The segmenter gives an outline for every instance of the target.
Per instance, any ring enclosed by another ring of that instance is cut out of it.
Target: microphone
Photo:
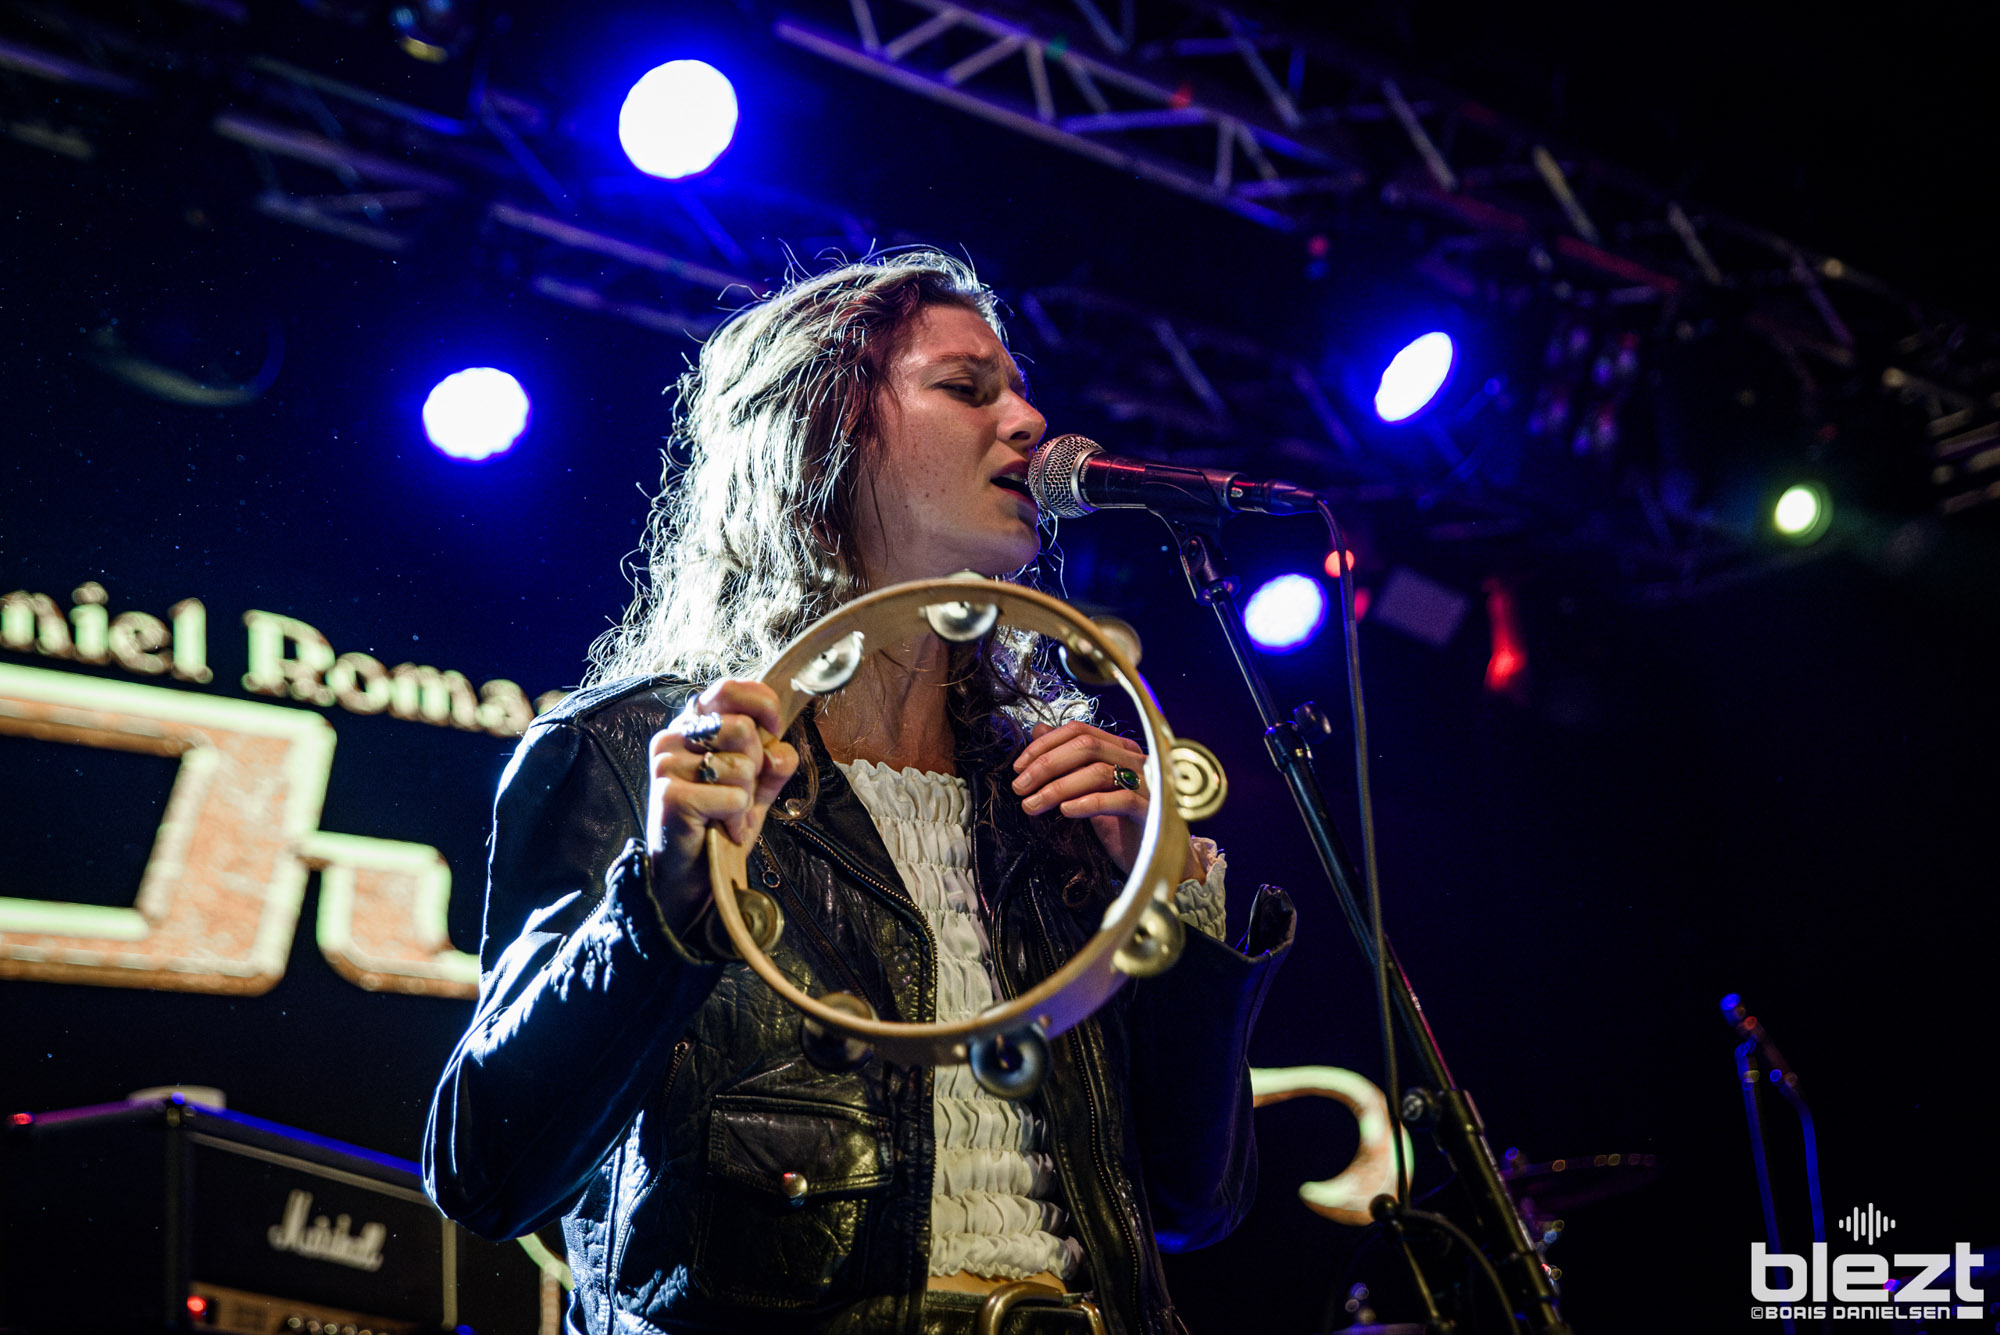
[[[1096,441],[1071,433],[1043,443],[1031,460],[1027,477],[1028,490],[1039,508],[1060,517],[1079,517],[1099,509],[1140,508],[1175,517],[1255,513],[1281,515],[1313,511],[1318,498],[1314,492],[1282,481],[1252,481],[1235,471],[1171,465],[1108,455]]]

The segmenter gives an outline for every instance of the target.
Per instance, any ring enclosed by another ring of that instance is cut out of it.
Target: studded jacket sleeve
[[[426,1188],[445,1213],[490,1239],[520,1235],[561,1213],[590,1177],[659,1080],[678,1036],[722,972],[680,943],[663,921],[649,887],[636,776],[624,775],[591,723],[561,716],[529,728],[503,777],[495,805],[479,1000],[472,1023],[449,1060],[432,1104],[424,1154]]]

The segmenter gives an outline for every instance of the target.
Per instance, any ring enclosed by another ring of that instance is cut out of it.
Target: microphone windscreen
[[[1082,466],[1089,456],[1101,452],[1101,446],[1083,435],[1067,434],[1043,443],[1032,458],[1027,476],[1027,487],[1041,512],[1062,517],[1075,517],[1090,513],[1095,508],[1083,498],[1081,486]]]

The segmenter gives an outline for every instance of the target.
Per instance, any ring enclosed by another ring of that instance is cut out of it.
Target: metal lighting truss
[[[170,96],[213,102],[206,124],[217,146],[242,153],[254,181],[251,204],[267,216],[391,255],[467,254],[545,297],[673,335],[704,336],[727,312],[765,290],[765,279],[829,249],[857,255],[899,237],[832,205],[777,188],[718,180],[671,184],[627,176],[595,177],[559,164],[569,152],[546,109],[487,85],[477,91],[477,114],[450,117],[266,56],[251,54],[215,61],[106,41],[81,19],[32,45],[0,35],[0,68],[67,98],[44,103],[70,109],[53,120],[6,98],[0,108],[16,139],[87,162],[97,155],[90,118],[76,115],[78,94],[99,98],[104,123]],[[1358,455],[1355,442],[1307,366],[1240,335],[1073,284],[1006,291],[1017,348],[1031,364],[1060,357],[1064,371],[1054,396],[1134,427],[1154,448],[1224,458],[1257,440],[1297,464]],[[206,70],[199,87],[162,87],[159,70]]]
[[[661,188],[646,201],[674,205],[648,238],[603,225],[559,182],[540,149],[553,133],[547,110],[490,86],[479,89],[476,113],[453,118],[273,58],[112,40],[92,20],[55,9],[37,9],[38,42],[0,35],[0,134],[86,163],[102,156],[96,131],[173,99],[199,99],[213,108],[207,126],[217,146],[240,150],[257,183],[250,203],[259,213],[386,253],[469,252],[554,300],[604,312],[656,330],[698,336],[713,328],[726,307],[765,290],[744,272],[760,267],[692,191]],[[866,245],[864,226],[839,212],[767,191],[756,203],[769,214],[811,217],[799,235],[818,237],[829,228],[845,243]],[[32,82],[52,93],[40,107],[27,95]]]
[[[543,108],[489,86],[477,91],[475,115],[446,116],[255,53],[209,60],[108,42],[80,24],[66,49],[0,43],[0,63],[65,93],[66,118],[22,118],[87,161],[94,153],[88,116],[76,117],[79,93],[98,99],[97,120],[116,123],[150,101],[205,107],[212,144],[243,156],[258,212],[387,254],[470,259],[547,297],[664,333],[699,337],[801,255],[835,248],[858,254],[886,234],[836,208],[771,189],[710,178],[677,185],[563,169],[561,158],[574,155]],[[1443,488],[1361,448],[1306,365],[1248,338],[1103,292],[1067,285],[1007,291],[1016,343],[1031,369],[1060,360],[1062,373],[1041,397],[1058,421],[1093,415],[1120,425],[1120,446],[1264,471],[1337,477],[1351,501],[1417,500],[1438,538],[1479,540],[1569,533],[1575,516],[1549,516],[1482,487],[1468,456],[1442,431],[1431,431],[1451,485]],[[1622,578],[1687,583],[1735,557],[1680,545],[1663,557],[1642,540],[1639,551],[1614,552]],[[1631,523],[1599,524],[1588,547],[1630,547]],[[162,86],[160,70],[198,71],[201,81]],[[756,238],[789,237],[793,251]]]
[[[1447,87],[1399,72],[1322,35],[1292,31],[1206,0],[1119,0],[1115,15],[1100,0],[1039,0],[971,5],[934,0],[829,0],[775,25],[779,38],[849,68],[1276,228],[1311,229],[1334,219],[1340,206],[1371,200],[1431,218],[1438,238],[1419,269],[1461,297],[1512,300],[1525,288],[1578,304],[1621,305],[1659,330],[1676,330],[1692,317],[1732,321],[1766,341],[1796,376],[1806,413],[1828,413],[1833,389],[1865,385],[1921,412],[1939,507],[1948,514],[2000,498],[2000,338],[1820,252],[1674,197],[1624,170],[1565,151]]]
[[[1345,203],[1422,210],[1443,222],[1420,269],[1466,298],[1513,303],[1536,291],[1609,328],[1674,328],[1677,314],[1723,306],[1778,348],[1810,391],[1818,376],[1872,374],[1930,420],[1948,510],[1988,499],[1980,473],[2000,469],[1993,404],[1977,387],[1995,371],[1984,332],[1941,321],[1842,265],[1746,227],[1687,211],[1604,166],[1565,161],[1464,99],[1396,79],[1318,38],[1282,37],[1215,7],[1126,3],[1114,18],[1082,0],[1067,23],[933,4],[855,0],[839,15],[853,26],[851,43],[786,18],[779,36],[961,106],[1278,227],[1309,227]],[[174,99],[211,107],[207,128],[251,164],[255,207],[269,216],[388,253],[467,256],[547,297],[671,334],[699,336],[800,257],[902,239],[821,200],[714,178],[677,185],[585,172],[544,107],[481,85],[466,116],[446,116],[264,56],[143,46],[42,6],[31,38],[0,37],[0,131],[22,144],[88,162],[97,153],[92,126]],[[1358,446],[1324,389],[1302,362],[1247,338],[1101,292],[1061,285],[1008,292],[1019,348],[1063,361],[1056,395],[1151,433],[1143,446],[1248,467],[1332,474],[1364,498],[1415,498],[1440,539],[1582,534],[1587,546],[1612,549],[1623,577],[1655,590],[1687,592],[1740,557],[1743,545],[1641,478],[1618,520],[1550,514],[1524,498],[1481,487],[1475,446],[1456,444],[1452,422],[1429,428],[1446,477],[1415,480]],[[1017,65],[1027,89],[1012,106],[1001,81]]]

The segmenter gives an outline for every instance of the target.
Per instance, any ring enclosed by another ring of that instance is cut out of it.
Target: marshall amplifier
[[[443,1218],[422,1193],[417,1165],[237,1113],[174,1098],[137,1100],[52,1113],[12,1115],[0,1172],[0,1330],[9,1335],[90,1335],[173,1330],[258,1335],[532,1334],[545,1327],[555,1264],[540,1268],[520,1247],[483,1244]]]

